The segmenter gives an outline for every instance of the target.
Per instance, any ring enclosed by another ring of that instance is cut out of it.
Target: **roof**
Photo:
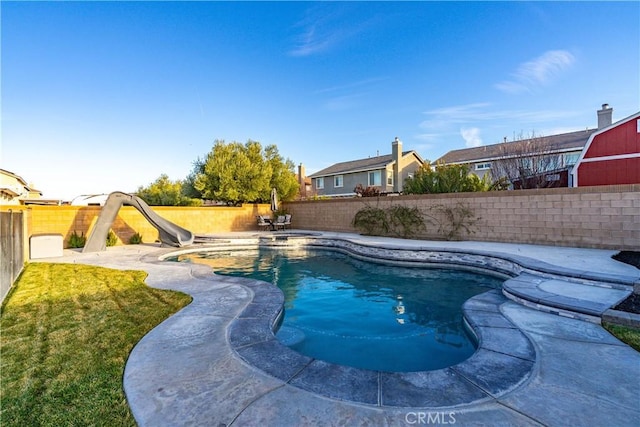
[[[12,178],[16,179],[21,185],[26,186],[27,186],[27,184],[25,180],[23,178],[12,172],[4,169],[0,169],[0,173],[1,173]]]
[[[339,174],[351,173],[381,169],[386,167],[394,162],[392,154],[391,154],[338,163],[310,175],[311,178],[327,176]],[[423,161],[418,154],[413,150],[402,152],[403,157],[413,154],[421,161]]]
[[[522,140],[502,143],[450,151],[443,156],[436,160],[436,163],[453,164],[465,163],[483,161],[488,161],[499,158],[504,157],[505,152],[503,147],[507,146],[517,152],[522,152],[516,148],[528,142],[527,138]],[[581,150],[586,144],[590,136],[598,130],[596,129],[588,129],[584,130],[548,136],[540,136],[539,139],[545,143],[545,151],[554,152],[561,152]]]
[[[38,193],[42,195],[41,191],[34,188],[27,184],[27,182],[20,176],[12,172],[5,169],[0,169],[0,174],[7,176],[14,179],[28,192],[33,192]],[[16,197],[18,195],[22,194],[22,190],[20,193],[15,193],[13,190],[17,188],[11,189],[6,187],[2,188],[2,193],[9,194],[14,193],[17,195],[12,195],[12,197]]]
[[[607,132],[612,129],[627,123],[633,120],[640,119],[640,111],[639,111],[610,125],[591,133],[586,143],[584,148],[570,173],[574,178],[573,182],[574,186],[578,186],[578,170],[594,139],[600,134]]]

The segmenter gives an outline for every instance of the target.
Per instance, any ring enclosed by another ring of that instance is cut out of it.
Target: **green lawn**
[[[0,317],[0,426],[126,426],[135,424],[124,394],[122,381],[125,363],[132,348],[149,330],[190,302],[191,297],[182,293],[153,289],[143,283],[147,273],[136,271],[122,271],[82,265],[34,263],[27,266],[3,305]]]
[[[640,330],[634,328],[618,325],[607,323],[603,323],[603,327],[620,340],[632,347],[636,350],[640,352]]]

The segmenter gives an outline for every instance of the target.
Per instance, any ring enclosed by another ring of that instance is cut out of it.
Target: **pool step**
[[[516,277],[508,280],[503,283],[502,291],[505,296],[528,307],[542,311],[554,313],[562,316],[576,318],[600,324],[603,313],[629,296],[632,291],[632,287],[608,286],[604,284],[598,286],[590,284],[571,282],[563,280],[547,278],[524,273]]]

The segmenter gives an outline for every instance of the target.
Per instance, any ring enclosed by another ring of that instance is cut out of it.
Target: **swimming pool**
[[[434,370],[457,364],[471,356],[477,348],[463,324],[461,308],[464,302],[475,295],[500,287],[503,279],[473,272],[439,268],[421,268],[384,265],[358,260],[348,255],[326,250],[292,250],[262,248],[237,251],[202,252],[179,255],[173,260],[206,263],[218,274],[247,277],[273,283],[281,289],[285,297],[285,317],[275,336],[280,342],[307,356],[331,363],[365,369],[392,372],[404,372]]]

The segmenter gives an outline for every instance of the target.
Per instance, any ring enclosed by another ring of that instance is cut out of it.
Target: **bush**
[[[129,240],[129,244],[141,244],[143,241],[142,236],[140,233],[136,232],[135,234],[131,236]]]
[[[492,184],[488,173],[482,179],[470,172],[468,164],[449,165],[437,164],[434,169],[430,163],[425,163],[421,168],[416,171],[413,177],[405,179],[403,190],[404,194],[427,194],[465,192],[479,192],[506,189],[504,180],[500,180]]]
[[[469,205],[459,202],[452,206],[442,205],[436,205],[428,209],[433,213],[424,213],[416,207],[409,207],[402,205],[393,205],[384,209],[372,206],[368,206],[358,211],[354,217],[352,224],[364,234],[369,235],[393,236],[405,238],[415,237],[421,231],[425,231],[427,223],[438,226],[438,232],[445,240],[459,240],[464,234],[474,234],[476,230],[476,225],[481,218],[476,216],[474,211]]]
[[[107,236],[106,241],[106,246],[109,247],[114,246],[117,244],[118,240],[118,238],[112,230],[110,230]]]
[[[86,242],[86,238],[82,232],[79,236],[75,230],[74,230],[72,234],[70,236],[68,242],[68,247],[71,248],[82,248],[85,246]]]
[[[354,217],[353,224],[355,227],[363,231],[363,234],[370,235],[381,235],[386,234],[389,230],[389,225],[386,213],[383,209],[369,206],[368,206],[358,211]]]
[[[385,209],[369,206],[366,207],[357,212],[353,221],[353,225],[363,231],[363,234],[374,235],[393,235],[400,237],[407,238],[413,236],[425,228],[424,218],[422,212],[416,207],[411,208],[401,205],[396,205]]]
[[[425,224],[422,212],[416,207],[409,207],[402,205],[395,205],[386,209],[391,231],[398,236],[405,238],[410,237],[425,229]]]
[[[443,235],[446,240],[459,240],[464,232],[467,234],[475,234],[475,224],[482,218],[476,216],[474,211],[469,205],[459,202],[453,206],[437,205],[430,208],[436,211],[443,220],[436,220],[439,224],[439,232]]]
[[[380,192],[378,188],[369,186],[365,188],[362,184],[358,184],[354,189],[354,191],[358,197],[376,197],[380,195]]]

